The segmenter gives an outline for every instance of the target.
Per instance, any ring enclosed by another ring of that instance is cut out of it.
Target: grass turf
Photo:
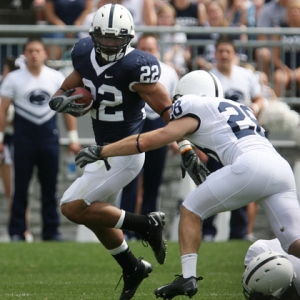
[[[36,242],[31,244],[21,243],[0,244],[0,300],[8,299],[49,300],[108,300],[119,299],[123,284],[122,280],[117,289],[115,288],[121,275],[120,268],[101,245],[96,243],[54,242]],[[224,243],[203,243],[199,252],[197,276],[203,276],[204,280],[199,282],[199,291],[192,299],[210,300],[214,299],[225,300],[243,299],[241,283],[241,277],[243,270],[243,258],[250,243],[243,241],[233,241]],[[158,265],[150,248],[144,248],[140,242],[129,243],[133,253],[137,256],[144,255],[144,259],[152,263],[154,269],[151,275],[143,281],[134,298],[135,300],[148,299],[155,299],[154,290],[158,287],[171,282],[175,279],[174,274],[181,274],[181,267],[179,255],[179,248],[177,242],[168,242],[168,251],[167,260],[164,265]],[[186,297],[176,297],[176,299],[190,299]]]

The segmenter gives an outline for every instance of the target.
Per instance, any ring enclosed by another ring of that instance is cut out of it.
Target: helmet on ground
[[[96,53],[102,59],[108,62],[113,62],[120,59],[125,55],[126,51],[129,46],[131,41],[135,34],[133,18],[130,12],[124,6],[117,4],[107,4],[98,9],[94,16],[89,33],[93,41]]]
[[[287,257],[278,252],[268,251],[270,252],[265,252],[257,256],[249,263],[242,276],[242,282],[245,298],[251,300],[259,300],[280,299],[284,292],[291,287],[295,275],[292,264]]]
[[[184,95],[189,94],[193,94],[204,97],[223,97],[223,89],[221,83],[217,77],[213,74],[207,71],[203,70],[197,70],[189,73],[183,76],[178,83],[176,89],[174,99],[175,100]]]

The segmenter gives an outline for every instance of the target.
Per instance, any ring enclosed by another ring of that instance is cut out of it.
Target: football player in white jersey
[[[46,66],[45,63],[47,56],[43,42],[36,38],[30,38],[24,46],[24,55],[27,63],[21,65],[19,69],[9,73],[4,80],[1,87],[0,132],[0,153],[3,152],[3,132],[9,107],[12,103],[15,109],[13,125],[14,129],[14,136],[13,140],[14,152],[13,162],[14,168],[14,188],[9,226],[9,233],[12,241],[26,240],[24,234],[26,230],[25,212],[28,204],[28,190],[34,167],[38,168],[38,179],[41,185],[41,194],[42,216],[43,223],[41,236],[42,240],[62,240],[59,230],[59,215],[57,209],[57,178],[59,167],[59,138],[56,120],[57,114],[49,108],[48,102],[64,80],[64,76],[59,72]],[[68,149],[76,154],[81,148],[78,142],[76,119],[70,115],[64,114],[65,123],[72,139]]]
[[[233,210],[255,201],[261,206],[269,222],[283,249],[289,254],[300,258],[300,206],[297,198],[295,181],[292,169],[286,160],[281,157],[264,135],[264,130],[259,124],[252,110],[246,106],[224,98],[220,81],[212,74],[206,71],[194,71],[181,78],[178,84],[169,124],[163,128],[139,135],[133,135],[121,141],[103,147],[97,146],[90,146],[81,150],[76,157],[77,164],[83,166],[96,160],[119,155],[129,155],[158,148],[180,138],[186,138],[203,152],[221,162],[224,167],[210,174],[205,181],[201,184],[186,197],[181,208],[179,230],[179,238],[182,268],[182,275],[173,282],[157,289],[154,295],[166,299],[170,299],[179,295],[193,296],[199,290],[197,281],[203,278],[196,275],[198,252],[201,242],[202,221],[208,217],[217,213]],[[189,149],[190,145],[180,144],[180,150]]]
[[[87,109],[84,105],[74,103],[75,99],[81,98],[81,95],[71,96],[74,89],[79,86],[83,86],[91,92],[94,101],[90,112],[96,143],[101,146],[141,132],[145,117],[145,102],[164,119],[165,123],[169,122],[170,110],[172,102],[164,87],[158,81],[161,70],[158,60],[154,56],[131,47],[130,43],[135,35],[133,17],[124,6],[117,4],[108,4],[103,6],[95,13],[90,31],[90,36],[80,40],[75,45],[72,51],[72,60],[74,69],[50,101],[50,107],[59,112],[67,112],[78,117],[85,113]],[[138,215],[121,210],[115,206],[117,200],[123,187],[138,175],[143,165],[144,159],[144,152],[133,155],[108,159],[112,169],[107,171],[103,162],[98,161],[86,167],[82,176],[71,185],[64,194],[61,200],[61,211],[70,220],[75,223],[84,225],[92,230],[122,269],[124,284],[120,300],[127,300],[132,298],[141,282],[153,271],[150,263],[134,256],[124,239],[122,230],[128,230],[137,232],[151,245],[158,263],[163,264],[166,257],[166,246],[163,237],[163,230],[165,222],[165,214],[161,212],[152,212],[146,215]]]
[[[300,300],[300,259],[292,255],[290,255],[282,249],[281,245],[278,239],[273,239],[271,240],[258,240],[249,247],[244,260],[244,265],[246,269],[243,275],[243,285],[245,298],[249,300],[268,300],[272,299],[291,300]],[[285,265],[281,263],[277,264],[276,259],[274,259],[275,265],[270,268],[269,264],[267,260],[263,264],[262,262],[261,256],[266,254],[264,253],[276,253],[288,259],[291,264],[292,264],[294,275],[291,282],[285,282],[281,276],[287,277],[286,271],[283,272],[280,267]],[[257,277],[252,271],[255,267],[257,273]],[[257,260],[257,263],[252,266],[253,260]],[[254,282],[251,282],[250,276],[253,276]]]
[[[220,81],[222,85],[224,93],[224,98],[228,99],[247,105],[254,111],[256,116],[257,116],[262,109],[264,102],[261,87],[259,82],[253,71],[237,65],[236,62],[236,50],[234,40],[226,36],[222,36],[216,41],[215,48],[215,57],[216,63],[215,67],[210,70]],[[230,228],[229,239],[244,239],[253,238],[251,234],[253,225],[254,225],[255,213],[251,213],[253,210],[256,211],[256,203],[252,203],[249,205],[232,211],[230,221]],[[211,227],[215,228],[213,224],[215,215],[204,221],[203,228],[203,233],[210,233]],[[207,164],[209,171],[213,171],[222,166],[209,157]]]

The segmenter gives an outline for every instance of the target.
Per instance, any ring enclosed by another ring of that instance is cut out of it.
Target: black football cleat
[[[143,280],[143,279],[147,278],[152,271],[153,269],[152,265],[146,261],[145,261],[140,258],[138,260],[138,265],[133,273],[129,275],[124,274],[122,275],[124,283],[124,286],[121,294],[119,300],[128,300],[133,298],[137,289]]]
[[[198,289],[198,281],[203,279],[203,277],[195,277],[183,278],[183,275],[174,275],[178,277],[171,283],[161,287],[155,290],[155,294],[157,298],[162,297],[160,298],[167,299],[172,299],[177,296],[182,295],[187,296],[191,298],[197,293]]]
[[[163,239],[163,231],[165,223],[165,214],[162,212],[152,212],[147,215],[150,225],[150,226],[146,233],[142,235],[142,239],[144,243],[145,246],[150,245],[155,255],[156,259],[159,264],[164,264],[164,263],[166,259],[166,244],[164,240]]]

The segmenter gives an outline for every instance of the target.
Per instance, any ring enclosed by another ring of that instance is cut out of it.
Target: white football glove
[[[76,89],[71,89],[66,91],[61,95],[54,97],[49,101],[49,105],[51,109],[56,111],[60,113],[68,113],[75,117],[79,117],[85,114],[88,109],[89,111],[90,107],[89,105],[88,107],[83,103],[81,104],[74,102],[84,97],[83,96],[82,94],[71,96],[70,96],[75,90]]]
[[[105,164],[107,170],[110,170],[111,166],[109,164],[107,160],[107,158],[102,158],[101,156],[102,146],[94,145],[90,145],[80,150],[76,156],[75,161],[76,165],[79,165],[80,167],[81,168],[85,166],[89,163],[92,163],[98,160],[103,160]]]

